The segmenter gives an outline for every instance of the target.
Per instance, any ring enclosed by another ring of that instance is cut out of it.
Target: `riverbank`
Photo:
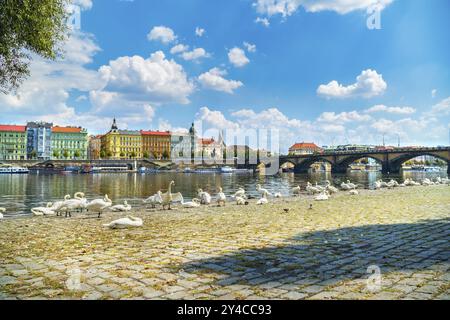
[[[363,190],[358,197],[342,193],[325,202],[315,202],[305,196],[274,201],[265,206],[257,206],[253,200],[249,206],[203,207],[196,209],[176,209],[171,211],[139,210],[131,213],[144,219],[143,228],[127,230],[107,230],[102,225],[122,215],[109,213],[101,219],[80,215],[70,219],[52,217],[11,219],[0,222],[0,298],[37,299],[233,299],[450,299],[449,251],[450,188],[446,186],[432,186],[373,191]],[[380,286],[371,291],[367,286],[367,268],[374,265],[380,267],[382,279]]]

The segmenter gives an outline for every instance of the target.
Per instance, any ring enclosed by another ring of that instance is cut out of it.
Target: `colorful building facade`
[[[156,131],[140,131],[142,138],[142,152],[144,158],[165,159],[170,159],[171,155],[171,135],[169,131],[164,132]]]
[[[52,150],[52,159],[57,160],[74,159],[83,160],[87,160],[88,144],[87,136],[88,134],[86,130],[80,127],[62,127],[56,126],[52,128],[51,142]]]
[[[102,135],[92,135],[88,137],[88,158],[91,160],[98,160],[107,156],[102,154],[101,153],[101,141]]]
[[[289,150],[289,154],[292,155],[307,155],[317,153],[322,151],[322,149],[315,144],[313,143],[309,143],[303,142],[301,143],[297,143],[290,147]]]
[[[101,153],[105,154],[107,158],[114,159],[122,159],[141,158],[143,157],[142,148],[142,137],[140,131],[124,130],[119,130],[116,123],[115,118],[110,131],[101,137]]]
[[[8,125],[0,125],[0,160],[27,160],[27,133],[26,126]]]

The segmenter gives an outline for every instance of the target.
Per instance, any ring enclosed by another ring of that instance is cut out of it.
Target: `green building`
[[[63,160],[67,159],[88,160],[88,134],[86,130],[80,127],[62,127],[56,126],[52,128],[51,145],[52,145],[51,158],[55,160]]]
[[[0,125],[0,160],[27,160],[27,133],[26,126],[6,125]]]

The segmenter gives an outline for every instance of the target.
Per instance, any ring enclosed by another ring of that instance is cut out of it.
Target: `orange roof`
[[[81,133],[82,129],[81,127],[64,127],[54,126],[56,127],[52,127],[52,132],[57,133]]]
[[[301,143],[297,143],[290,147],[289,150],[307,149],[321,149],[314,143],[307,143],[303,142]]]
[[[0,125],[0,131],[7,132],[25,132],[26,130],[26,126],[10,125]]]
[[[214,143],[216,141],[213,139],[199,139],[200,144],[205,145],[209,145]]]
[[[163,132],[159,131],[146,131],[142,130],[140,131],[142,135],[146,135],[159,136],[170,136],[170,132],[168,131]]]

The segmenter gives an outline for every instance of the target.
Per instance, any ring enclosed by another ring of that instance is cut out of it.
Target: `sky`
[[[282,152],[295,142],[307,141],[323,145],[354,144],[382,144],[384,134],[386,144],[435,146],[450,144],[450,39],[450,2],[446,0],[246,0],[220,1],[198,0],[73,0],[80,10],[79,25],[74,27],[67,42],[63,44],[64,56],[53,62],[35,56],[31,65],[31,75],[16,94],[0,95],[0,124],[17,124],[38,120],[50,121],[60,125],[83,126],[92,134],[106,133],[109,129],[114,116],[122,129],[185,130],[195,121],[201,121],[203,130],[210,128],[220,130],[231,129],[241,132],[251,129],[278,129]]]

